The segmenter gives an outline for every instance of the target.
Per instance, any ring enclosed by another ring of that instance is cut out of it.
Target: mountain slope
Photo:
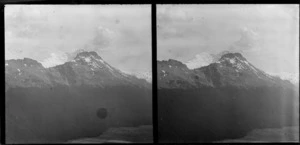
[[[21,87],[40,86],[50,86],[51,84],[50,80],[47,77],[47,69],[44,68],[41,63],[38,62],[34,60],[27,58],[22,59],[24,60],[10,60],[6,61],[5,68],[5,81],[7,86],[11,87],[15,87],[19,86]]]

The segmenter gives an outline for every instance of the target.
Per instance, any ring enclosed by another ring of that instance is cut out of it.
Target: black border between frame
[[[156,5],[154,4],[152,4],[151,9],[152,19],[151,17],[152,27],[152,87],[153,85],[152,92],[153,90],[152,99],[152,105],[153,117],[152,115],[153,121],[153,140],[156,144],[158,141],[158,118],[157,112],[158,114],[157,102],[158,98],[157,100],[158,93],[157,95],[157,62],[156,64],[157,56],[157,32],[156,28],[157,24],[156,19]]]
[[[3,58],[3,62],[1,66],[1,68],[4,70],[0,73],[3,73],[3,77],[1,77],[3,80],[3,88],[5,89],[5,58],[5,45],[4,38],[5,34],[4,21],[4,5],[0,5],[0,9],[1,13],[0,20],[1,24],[0,25],[1,33],[1,37],[2,39],[0,41],[2,45],[1,45],[3,48],[4,49],[0,52],[4,53],[2,54]],[[3,96],[1,98],[1,118],[0,122],[1,124],[1,141],[0,139],[1,144],[5,143],[5,112],[5,90],[2,92],[4,92]]]

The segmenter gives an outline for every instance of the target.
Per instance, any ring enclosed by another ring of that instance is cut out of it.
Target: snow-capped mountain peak
[[[90,52],[81,52],[77,54],[77,56],[70,62],[76,62],[77,64],[86,65],[90,66],[94,68],[101,68],[106,67],[111,71],[113,71],[112,67],[109,66],[96,52],[92,51]]]
[[[238,60],[236,59],[241,60],[245,60],[243,61],[247,60],[239,53],[229,53],[222,55],[223,56],[219,59],[222,61],[223,60],[235,60],[233,59]]]
[[[250,63],[239,53],[226,53],[228,54],[224,54],[216,63],[227,66],[235,68],[237,72],[239,71],[246,70],[244,71],[248,70],[249,72],[249,70],[257,75],[259,75],[259,73],[263,73],[260,70],[255,67]]]
[[[89,52],[82,52],[78,53],[76,57],[75,56],[74,60],[79,60],[83,59],[87,62],[91,62],[93,60],[99,61],[103,63],[104,62],[100,56],[95,52],[93,51]]]

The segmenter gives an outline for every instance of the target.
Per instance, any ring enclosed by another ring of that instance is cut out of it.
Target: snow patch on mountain
[[[248,65],[257,75],[258,71],[255,67],[254,67],[247,61],[243,61],[246,65],[247,63],[247,67]]]
[[[21,75],[22,73],[20,69],[16,69],[18,70],[18,75]]]
[[[96,63],[94,62],[91,63],[87,64],[90,65],[94,67],[95,68],[103,68]]]
[[[84,56],[79,54],[75,59],[70,62],[76,62],[81,60],[85,61],[88,65],[93,67],[94,68],[101,68],[103,67],[99,64],[106,65],[111,71],[112,69],[100,58],[95,57],[97,56],[92,55]],[[75,65],[77,65],[76,63]]]
[[[221,59],[216,62],[217,63],[222,67],[222,65],[230,64],[231,67],[235,68],[235,71],[238,72],[241,70],[247,71],[251,70],[250,71],[254,73],[257,77],[262,79],[264,76],[270,78],[268,79],[272,79],[272,77],[271,76],[256,68],[244,58],[243,57],[240,53],[226,53],[228,54],[224,54]]]
[[[235,59],[229,59],[229,61],[232,65],[233,64],[235,63]]]
[[[107,66],[112,73],[113,71],[113,70],[108,64]]]
[[[164,78],[166,76],[166,72],[163,70],[162,69],[163,75]]]
[[[91,58],[90,57],[86,57],[88,58],[85,58],[86,63],[87,62],[91,62]]]
[[[235,66],[240,70],[244,69],[243,65],[239,63]]]

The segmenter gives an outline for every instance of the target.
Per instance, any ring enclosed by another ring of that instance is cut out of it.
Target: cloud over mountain
[[[187,22],[193,21],[194,18],[189,15],[186,11],[179,9],[175,7],[170,6],[168,7],[158,9],[157,14],[157,18],[159,22],[164,24],[169,23],[171,23],[175,21],[189,21]]]
[[[36,60],[50,66],[56,63],[60,64],[62,60],[60,57],[67,57],[67,60],[74,58],[73,52],[79,49],[87,51],[95,51],[105,58],[112,65],[122,69],[131,70],[136,68],[151,69],[151,10],[150,5],[138,5],[134,6],[118,5],[84,5],[80,6],[70,5],[7,5],[5,8],[5,39],[6,59],[12,59],[28,57]],[[128,53],[135,52],[134,56]],[[128,60],[125,64],[123,61]],[[138,67],[136,62],[139,63]]]
[[[188,61],[185,63],[189,69],[199,68],[205,66],[206,66],[213,62],[214,60],[214,56],[208,53],[204,52],[203,52],[199,54],[198,54],[192,59]]]
[[[232,51],[240,52],[249,51],[254,51],[258,50],[259,45],[258,47],[259,39],[260,39],[259,36],[258,32],[248,27],[244,27],[240,28],[240,39],[235,42],[234,42],[229,50]]]
[[[170,37],[181,37],[185,36],[186,33],[190,33],[187,30],[179,25],[175,25],[178,23],[191,23],[194,21],[194,17],[188,14],[188,12],[177,8],[172,6],[168,6],[170,7],[165,7],[158,9],[157,14],[157,22],[158,36],[162,38],[167,39]]]
[[[107,48],[112,44],[115,39],[116,35],[117,37],[117,32],[114,30],[104,27],[100,25],[100,26],[97,27],[95,31],[94,38],[90,41],[92,42],[88,42],[86,46],[85,44],[85,49],[88,50],[93,51],[97,51],[102,50]]]
[[[67,60],[67,55],[63,54],[64,53],[59,54],[55,53],[51,53],[49,58],[47,58],[41,62],[44,67],[47,68],[55,66],[59,64],[62,64],[66,62]]]

